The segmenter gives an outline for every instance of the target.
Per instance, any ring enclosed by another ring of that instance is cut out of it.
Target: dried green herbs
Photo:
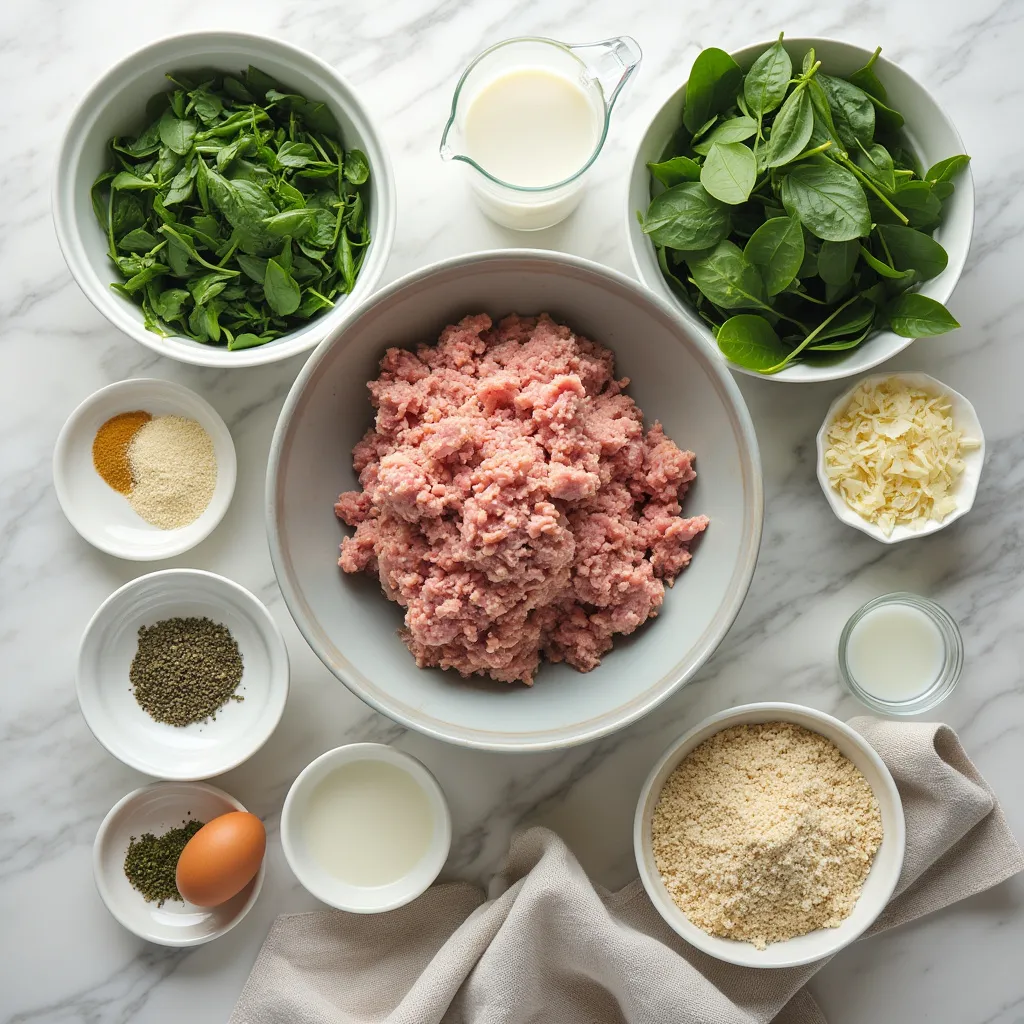
[[[846,79],[827,75],[811,49],[796,70],[781,37],[744,72],[726,52],[712,47],[699,54],[691,70],[681,122],[659,162],[648,165],[654,180],[651,205],[639,221],[657,248],[659,265],[671,289],[709,324],[723,353],[733,363],[764,374],[774,374],[798,359],[811,361],[855,348],[875,331],[886,329],[911,338],[937,335],[960,326],[942,304],[909,289],[945,270],[948,255],[931,235],[953,190],[953,178],[970,162],[966,154],[949,157],[922,173],[902,133],[903,117],[889,106],[886,92],[873,69],[879,53]]]
[[[198,341],[240,349],[263,344],[303,325],[352,289],[370,240],[364,187],[371,173],[364,153],[343,148],[339,127],[327,106],[288,91],[252,65],[237,76],[215,72],[167,75],[175,88],[152,98],[147,106],[148,126],[137,137],[111,139],[113,166],[98,177],[92,187],[93,209],[108,238],[108,255],[124,279],[111,287],[141,305],[147,328],[159,334],[179,333]]]
[[[212,718],[229,700],[242,701],[243,697],[234,693],[242,678],[243,666],[237,642],[226,627],[207,618],[169,618],[139,629],[137,651],[131,665],[129,675],[136,701],[154,720],[176,726],[186,726]]]
[[[145,833],[139,837],[131,837],[124,864],[125,874],[132,886],[149,902],[156,902],[159,907],[167,900],[184,902],[176,886],[176,869],[179,857],[189,841],[205,824],[197,820],[184,820],[181,827],[171,829],[159,837],[151,833]]]

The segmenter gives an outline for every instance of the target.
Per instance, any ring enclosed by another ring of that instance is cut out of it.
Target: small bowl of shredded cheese
[[[817,477],[837,518],[883,543],[890,544],[936,532],[965,514],[974,504],[984,459],[984,438],[975,408],[964,396],[920,371],[868,376],[832,403],[817,436]]]

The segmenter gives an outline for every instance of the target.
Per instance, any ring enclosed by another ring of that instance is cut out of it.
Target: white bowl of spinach
[[[378,134],[353,90],[329,65],[296,47],[268,38],[233,32],[204,32],[168,38],[140,50],[107,72],[89,91],[71,119],[60,150],[53,194],[54,225],[68,266],[90,301],[117,327],[151,349],[181,361],[210,366],[246,366],[278,361],[314,347],[374,288],[385,267],[393,239],[396,208],[391,164]]]
[[[862,373],[896,354],[917,338],[940,334],[960,326],[945,307],[966,262],[974,220],[974,184],[959,133],[931,95],[905,71],[871,51],[825,38],[780,39],[728,54],[713,48],[699,54],[689,80],[659,110],[641,141],[631,170],[626,227],[634,265],[641,279],[657,293],[672,299],[735,370],[775,380],[798,382],[836,379]]]

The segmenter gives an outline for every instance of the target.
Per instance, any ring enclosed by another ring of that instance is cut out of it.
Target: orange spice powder
[[[98,430],[93,441],[92,454],[95,469],[107,484],[122,494],[128,495],[134,485],[128,455],[128,448],[134,436],[143,425],[153,419],[150,413],[139,410],[119,414],[107,420]]]

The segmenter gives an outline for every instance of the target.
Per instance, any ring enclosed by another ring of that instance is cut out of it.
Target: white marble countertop
[[[629,828],[637,791],[654,758],[670,740],[708,713],[752,699],[793,699],[849,718],[859,707],[841,690],[834,665],[835,643],[845,618],[865,599],[898,588],[938,598],[962,624],[968,660],[958,691],[941,709],[1000,796],[1017,835],[1024,835],[1024,791],[1021,787],[1024,529],[1020,384],[1024,355],[1012,318],[1024,312],[1019,276],[1024,254],[1024,200],[1018,181],[1024,147],[1015,109],[1024,88],[1024,6],[1012,0],[741,4],[555,0],[500,4],[487,0],[281,0],[228,0],[202,5],[36,0],[0,5],[0,138],[0,481],[0,1021],[67,1023],[225,1021],[274,915],[315,906],[285,865],[276,832],[282,797],[297,772],[324,749],[356,739],[384,739],[416,754],[436,773],[451,799],[455,834],[448,876],[487,879],[519,821],[539,821],[558,829],[598,880],[615,887],[634,874]],[[693,683],[640,724],[596,744],[557,753],[512,757],[455,749],[407,732],[365,708],[318,661],[295,630],[275,584],[263,531],[262,491],[269,436],[299,361],[256,370],[205,371],[158,358],[115,331],[84,299],[60,257],[50,221],[50,173],[62,126],[79,96],[105,68],[145,43],[181,30],[239,26],[294,41],[336,64],[358,89],[383,130],[397,173],[400,223],[386,280],[453,253],[524,243],[481,216],[436,148],[457,75],[476,53],[500,38],[529,32],[580,42],[628,32],[644,47],[645,61],[619,108],[587,197],[569,221],[527,242],[584,255],[629,272],[621,210],[628,156],[654,110],[682,81],[701,45],[730,48],[778,34],[837,36],[885,51],[933,90],[962,132],[977,176],[978,219],[970,262],[950,305],[964,328],[939,340],[918,342],[892,366],[927,370],[972,398],[991,448],[978,502],[970,515],[936,537],[887,549],[837,522],[819,492],[813,469],[814,431],[840,384],[792,388],[742,378],[762,447],[768,508],[761,557],[747,603],[717,655]],[[235,578],[266,601],[285,633],[294,665],[291,697],[278,733],[249,763],[216,781],[266,819],[270,830],[268,882],[253,913],[229,936],[193,951],[179,952],[138,942],[107,914],[93,886],[90,854],[95,830],[111,804],[146,780],[112,759],[91,736],[76,706],[73,677],[79,635],[98,604],[117,586],[152,567],[103,556],[79,539],[60,513],[51,484],[50,453],[60,425],[78,401],[105,383],[141,374],[177,379],[210,398],[233,430],[239,457],[238,489],[225,521],[208,541],[167,565],[204,567]],[[832,1024],[901,1021],[1007,1024],[1024,1020],[1024,879],[1019,878],[941,914],[846,950],[811,985]]]

